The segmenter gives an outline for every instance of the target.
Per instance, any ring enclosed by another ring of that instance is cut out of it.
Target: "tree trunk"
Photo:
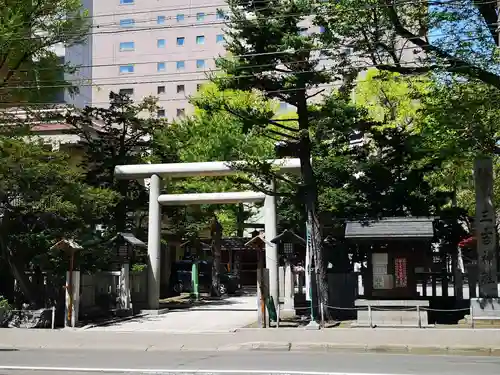
[[[222,228],[216,217],[214,218],[211,227],[211,232],[212,242],[211,244],[213,261],[212,262],[212,280],[211,295],[214,297],[220,297],[220,278],[221,256],[221,246],[222,232]]]
[[[316,279],[317,302],[316,305],[323,303],[324,313],[327,317],[328,309],[328,286],[326,261],[323,252],[323,245],[321,228],[317,212],[317,186],[311,162],[311,144],[309,130],[309,115],[307,107],[307,101],[305,91],[298,93],[297,110],[298,120],[300,132],[299,155],[301,166],[301,173],[304,185],[305,202],[305,206],[308,224],[311,229],[311,251],[313,259]]]
[[[8,265],[13,277],[17,282],[20,289],[25,299],[31,304],[36,306],[38,301],[36,297],[37,293],[32,284],[29,280],[24,271],[23,267],[16,262],[14,254],[12,254],[11,250],[7,247],[4,241],[0,237],[0,246]]]

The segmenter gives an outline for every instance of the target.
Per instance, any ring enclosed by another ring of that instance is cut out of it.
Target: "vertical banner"
[[[493,203],[493,163],[492,158],[475,159],[474,171],[476,198],[476,210],[475,221],[477,245],[479,280],[479,298],[498,298],[497,275],[497,254],[496,249],[497,243],[495,213]]]
[[[312,240],[311,233],[312,229],[310,224],[306,222],[306,248],[305,271],[305,278],[306,300],[311,302],[311,285],[312,263]]]

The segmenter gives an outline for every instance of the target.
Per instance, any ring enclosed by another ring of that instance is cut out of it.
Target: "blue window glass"
[[[224,38],[223,34],[219,34],[217,35],[216,36],[216,43],[219,44],[224,42]]]
[[[130,64],[126,65],[122,65],[119,67],[119,71],[121,74],[128,73],[133,73],[134,71],[134,66],[133,64]]]
[[[157,48],[164,48],[166,47],[166,43],[165,39],[158,39],[157,42]]]
[[[200,59],[196,61],[196,67],[197,69],[201,69],[205,68],[205,61],[206,60]]]
[[[177,61],[176,66],[177,70],[183,70],[185,67],[185,62],[183,61]]]
[[[134,4],[134,0],[120,0],[120,4],[123,5],[127,5]]]
[[[184,21],[185,17],[185,15],[183,14],[177,14],[176,18],[177,20],[177,22],[181,22]]]
[[[325,31],[325,27],[324,26],[320,26],[320,30],[319,31],[320,33],[324,33]]]
[[[223,10],[217,10],[216,17],[217,20],[224,20],[226,18],[225,14]]]
[[[165,71],[166,69],[166,63],[164,62],[158,62],[157,65],[157,71],[160,72]]]
[[[129,42],[121,42],[119,48],[121,52],[126,51],[134,51],[135,47],[135,43],[131,41]]]
[[[121,20],[120,21],[120,27],[125,28],[133,27],[135,23],[134,19],[123,19]]]
[[[166,19],[166,17],[164,16],[158,16],[157,19],[157,24],[164,24]]]
[[[196,44],[201,45],[203,45],[205,42],[205,37],[202,35],[198,36],[196,38]]]
[[[200,12],[196,14],[196,17],[197,21],[203,21],[205,18],[205,13],[201,12]]]
[[[177,40],[177,45],[179,46],[183,46],[185,41],[185,38],[183,37],[178,37]]]

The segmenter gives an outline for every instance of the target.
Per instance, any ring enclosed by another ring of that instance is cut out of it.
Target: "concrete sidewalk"
[[[488,329],[368,329],[338,328],[309,331],[297,328],[287,329],[274,329],[243,329],[228,333],[194,333],[176,334],[161,332],[122,332],[100,331],[0,329],[0,350],[21,349],[43,349],[62,350],[67,349],[104,350],[173,351],[183,350],[200,351],[269,350],[292,351],[336,351],[340,350],[355,351],[407,353],[426,354],[459,354],[500,356],[500,330]]]

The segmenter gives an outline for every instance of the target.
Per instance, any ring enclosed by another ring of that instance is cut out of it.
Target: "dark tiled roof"
[[[375,221],[365,222],[347,222],[345,233],[345,237],[351,239],[358,239],[411,238],[428,239],[432,238],[434,234],[433,225],[434,218],[408,217],[397,217],[393,218],[386,218]]]

